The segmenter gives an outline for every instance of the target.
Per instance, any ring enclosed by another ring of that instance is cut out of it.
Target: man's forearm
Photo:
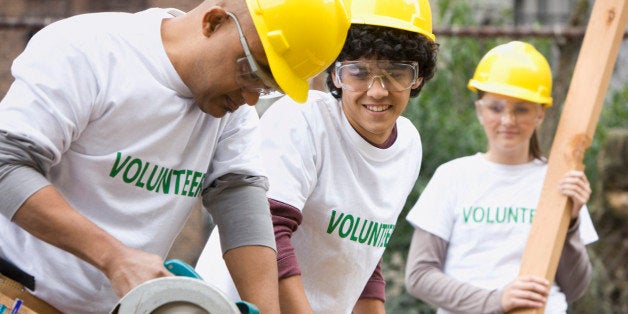
[[[276,254],[274,250],[268,247],[262,246],[242,246],[237,248],[229,250],[224,256],[225,261],[235,285],[242,300],[252,303],[258,307],[261,313],[280,313],[279,306]]]
[[[282,313],[304,313],[302,314],[313,313],[307,297],[300,275],[296,275],[285,278],[279,279],[279,295]]]
[[[363,298],[358,300],[353,310],[352,314],[385,314],[386,312],[385,308],[385,304],[382,300],[373,298]]]
[[[46,186],[31,196],[18,210],[13,218],[13,222],[34,236],[74,255],[97,268],[104,273],[111,282],[114,290],[119,297],[121,297],[136,286],[150,279],[171,275],[163,265],[163,260],[159,256],[130,248],[93,223],[69,205],[53,186]]]
[[[203,205],[209,210],[216,225],[220,231],[220,240],[225,262],[240,296],[244,300],[252,303],[259,307],[262,313],[279,313],[278,283],[276,247],[269,206],[265,193],[267,189],[267,180],[263,177],[248,176],[236,174],[229,174],[218,179],[205,190],[203,196]]]
[[[125,246],[116,239],[97,226],[70,206],[54,187],[49,185],[34,193],[17,211],[13,217],[13,222],[36,237],[73,254],[102,270],[107,264],[107,260],[114,257],[117,248]]]

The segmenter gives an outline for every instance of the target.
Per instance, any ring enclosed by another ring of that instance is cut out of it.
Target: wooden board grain
[[[558,192],[558,183],[565,173],[575,169],[582,170],[584,153],[591,143],[620,46],[628,18],[628,0],[597,0],[594,4],[576,64],[548,161],[548,170],[544,183],[537,209],[523,256],[520,269],[520,275],[533,275],[543,277],[553,282],[570,219],[569,210],[571,204],[567,198]],[[543,313],[543,309],[537,310],[516,310],[509,313]]]

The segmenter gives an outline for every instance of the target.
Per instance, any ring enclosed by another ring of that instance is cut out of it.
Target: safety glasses
[[[414,61],[399,61],[376,60],[372,61],[347,61],[335,63],[335,73],[337,81],[342,88],[350,91],[361,92],[369,90],[377,78],[383,88],[392,92],[408,90],[417,82],[419,72],[418,63]]]
[[[541,105],[536,103],[521,101],[523,102],[510,102],[503,100],[489,100],[481,99],[476,101],[476,103],[481,111],[485,118],[495,121],[504,121],[504,119],[511,118],[518,123],[531,123],[537,119],[541,112]]]
[[[232,12],[226,12],[235,22],[239,35],[240,40],[246,57],[240,58],[236,61],[237,70],[236,81],[243,90],[250,92],[256,92],[262,95],[266,95],[276,91],[282,92],[275,80],[273,79],[271,74],[266,72],[254,59],[246,41],[245,37],[237,17]]]

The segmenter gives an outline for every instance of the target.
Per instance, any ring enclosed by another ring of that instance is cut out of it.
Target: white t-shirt
[[[482,154],[478,154],[457,159],[444,164],[438,168],[415,205],[408,214],[407,219],[414,227],[419,227],[443,239],[449,244],[443,272],[456,279],[487,289],[494,289],[503,287],[512,281],[518,274],[521,260],[548,166],[539,160],[520,165],[504,165],[487,161]],[[586,207],[584,205],[580,213],[580,234],[585,245],[598,239]],[[567,305],[564,295],[555,284],[551,289],[545,313],[560,313],[566,311]],[[449,313],[441,309],[438,313]]]
[[[302,210],[303,222],[291,238],[302,274],[302,279],[308,299],[315,313],[350,313],[375,269],[393,232],[398,217],[418,177],[422,154],[420,138],[417,130],[408,119],[401,117],[397,120],[398,135],[394,144],[386,149],[380,149],[370,144],[355,131],[347,120],[338,101],[330,95],[317,91],[310,91],[307,104],[294,104],[287,96],[279,100],[268,109],[261,118],[260,127],[262,134],[262,153],[270,184],[268,197]],[[220,274],[205,262],[206,256],[220,254],[214,232],[198,263],[200,273],[209,283],[217,285],[227,292],[234,290],[224,283],[225,269],[221,266],[212,266],[221,269]]]
[[[118,13],[104,13],[80,15],[51,24],[35,35],[24,52],[15,60],[12,70],[16,80],[0,105],[0,130],[8,130],[28,137],[54,154],[54,163],[48,178],[75,209],[128,246],[165,257],[201,192],[203,183],[228,173],[263,175],[258,149],[258,117],[253,107],[245,106],[219,119],[202,112],[170,62],[162,45],[160,30],[162,19],[172,17],[167,9],[151,9],[136,14]],[[72,255],[35,238],[2,216],[0,220],[0,255],[15,263],[37,279],[36,294],[65,313],[108,313],[118,300],[105,276],[94,267]]]

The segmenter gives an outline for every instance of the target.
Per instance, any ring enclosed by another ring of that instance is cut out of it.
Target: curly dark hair
[[[357,60],[361,58],[372,58],[396,61],[417,61],[419,65],[419,77],[423,77],[423,82],[416,88],[411,90],[410,97],[416,97],[419,93],[426,81],[430,80],[434,75],[436,69],[437,53],[439,44],[429,40],[427,37],[417,33],[393,28],[378,26],[358,24],[352,24],[350,28],[344,45],[336,61],[346,61]],[[336,87],[333,82],[331,74],[334,69],[334,64],[327,69],[327,86],[334,97],[338,99],[342,97],[342,89]]]

